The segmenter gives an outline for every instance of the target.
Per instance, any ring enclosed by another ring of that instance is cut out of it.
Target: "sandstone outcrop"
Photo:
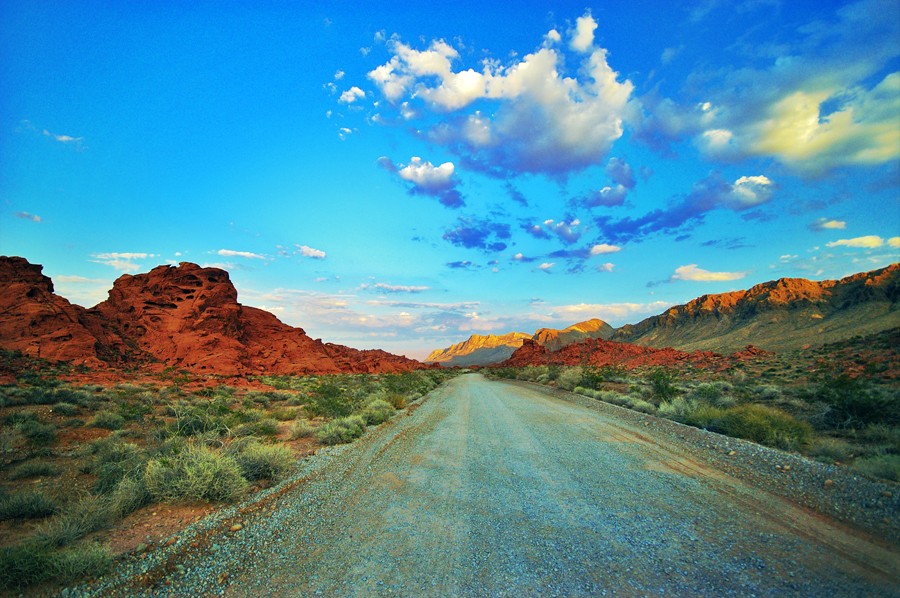
[[[194,373],[228,375],[266,374],[375,373],[405,371],[427,367],[416,361],[377,350],[363,351],[311,339],[302,329],[284,324],[268,311],[241,305],[237,300],[237,293],[226,271],[185,262],[178,266],[160,266],[145,274],[125,275],[116,280],[107,300],[87,310],[54,294],[51,280],[40,273],[42,268],[21,258],[0,258],[0,346],[37,357],[94,367],[143,363],[155,361]]]
[[[555,351],[567,345],[581,341],[587,338],[599,338],[605,340],[609,339],[616,331],[610,325],[603,321],[595,318],[584,322],[577,323],[561,331],[553,329],[543,328],[536,331],[532,338],[549,351]]]

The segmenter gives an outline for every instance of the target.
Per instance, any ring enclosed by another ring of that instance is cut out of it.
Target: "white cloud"
[[[497,100],[500,106],[489,115],[477,111],[459,118],[449,118],[426,131],[428,138],[435,142],[447,145],[481,166],[560,176],[600,163],[614,141],[622,136],[628,102],[634,86],[628,81],[618,83],[618,74],[608,66],[605,49],[597,49],[584,58],[579,72],[583,80],[564,76],[561,56],[556,50],[546,47],[526,56],[519,62],[507,67],[488,61],[481,73],[471,69],[455,72],[451,62],[459,57],[457,51],[442,41],[436,39],[427,50],[419,51],[395,40],[387,44],[394,55],[389,62],[371,71],[369,75],[386,99],[396,103],[403,99],[420,98],[437,113],[457,112],[479,99]]]
[[[113,252],[111,253],[96,253],[91,256],[97,259],[88,260],[110,266],[118,270],[126,272],[138,271],[142,267],[131,260],[141,259],[145,259],[149,257],[159,257],[155,254],[126,252],[124,253]]]
[[[83,137],[73,137],[66,135],[57,135],[52,133],[45,129],[44,128],[43,134],[52,138],[62,143],[67,144],[73,143],[78,144],[83,141]]]
[[[604,244],[599,244],[593,246],[590,251],[590,255],[594,256],[595,255],[605,254],[619,252],[622,248],[614,245]]]
[[[708,282],[717,281],[727,281],[741,279],[746,276],[747,272],[711,272],[698,268],[696,264],[692,264],[685,266],[681,266],[676,269],[675,273],[670,280],[678,280]]]
[[[547,263],[545,262],[538,266],[538,268],[542,270],[547,271],[555,265],[555,263]]]
[[[299,249],[299,253],[303,256],[318,259],[325,259],[326,253],[317,249],[312,248],[305,245],[294,244]]]
[[[339,98],[339,102],[346,103],[352,103],[357,100],[365,97],[365,92],[358,87],[354,86],[348,90],[343,92]]]
[[[900,237],[892,237],[887,240],[886,243],[888,246],[898,248],[896,247],[900,247]]]
[[[399,292],[416,293],[428,290],[430,289],[430,287],[424,286],[409,286],[391,285],[384,283],[376,283],[372,288],[388,292],[395,293]]]
[[[826,247],[834,247],[843,246],[857,248],[878,248],[885,244],[884,240],[878,236],[871,235],[849,239],[842,239],[837,241],[826,243]]]
[[[589,318],[599,318],[611,324],[623,324],[629,320],[633,320],[660,313],[672,305],[671,303],[659,301],[645,304],[635,303],[587,304],[583,303],[572,305],[565,305],[552,307],[552,312],[556,318],[568,321],[582,321]]]
[[[570,47],[579,52],[586,52],[592,47],[594,38],[594,31],[598,25],[591,15],[588,13],[576,19],[576,27],[571,33]]]
[[[767,202],[771,199],[773,187],[773,183],[766,176],[741,176],[734,184],[730,193],[723,196],[721,202],[724,207],[735,210],[742,210],[757,206]]]
[[[446,162],[438,166],[434,166],[431,162],[425,161],[418,157],[412,157],[408,165],[399,169],[398,173],[401,178],[411,182],[426,191],[438,191],[446,189],[452,186],[452,179],[455,169],[454,165],[450,162]]]
[[[221,256],[228,257],[241,257],[251,259],[267,259],[265,256],[249,252],[236,251],[230,250],[222,249],[215,252],[215,253]]]
[[[597,270],[601,272],[612,272],[614,268],[614,264],[610,263],[603,263],[605,264],[597,265]]]
[[[72,275],[55,276],[53,279],[55,283],[82,284],[111,284],[111,281],[103,279],[89,279],[84,277]]]
[[[346,73],[342,70],[337,70],[334,76],[334,80],[339,80],[343,78],[345,74]]]

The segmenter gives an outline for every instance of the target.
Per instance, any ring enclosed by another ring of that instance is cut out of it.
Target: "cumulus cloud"
[[[29,214],[31,213],[19,211],[14,213],[13,216],[22,219],[29,220],[35,222],[43,222],[43,220],[40,216]]]
[[[883,73],[886,65],[896,57],[896,41],[900,36],[900,4],[865,1],[841,6],[830,22],[814,22],[798,29],[802,37],[779,48],[778,54],[737,44],[747,55],[762,56],[761,66],[696,73],[690,80],[711,81],[706,98],[698,103],[681,105],[651,93],[640,99],[644,112],[635,137],[664,152],[672,141],[689,137],[707,157],[729,162],[758,157],[771,157],[806,177],[819,177],[841,166],[886,164],[900,157],[900,121],[896,116],[897,99],[900,95],[900,72]]]
[[[537,267],[537,268],[546,272],[549,272],[550,268],[551,268],[556,264],[554,263],[549,263],[545,262],[538,266]]]
[[[456,227],[446,230],[442,238],[452,244],[460,247],[477,249],[487,252],[499,252],[507,248],[507,244],[501,241],[511,239],[510,228],[508,224],[470,217],[458,217]]]
[[[459,58],[458,52],[442,40],[434,40],[426,50],[416,50],[394,38],[387,44],[393,58],[368,74],[385,99],[396,105],[404,101],[419,100],[432,111],[442,116],[441,121],[423,132],[427,139],[450,148],[472,165],[492,174],[503,176],[508,173],[538,173],[560,178],[601,162],[614,141],[621,137],[633,85],[630,81],[619,82],[617,73],[608,66],[606,49],[595,49],[583,58],[578,78],[565,76],[563,58],[558,50],[545,46],[508,67],[488,60],[482,70],[454,70],[453,62]],[[484,99],[498,102],[498,108],[488,113],[477,110],[465,112],[475,101]],[[587,51],[594,36],[579,35]],[[594,20],[586,14],[583,27],[587,28]]]
[[[589,12],[583,16],[576,19],[576,26],[571,33],[570,48],[579,52],[586,52],[592,47],[594,39],[594,31],[598,25]]]
[[[225,257],[241,257],[251,259],[266,259],[266,257],[262,255],[249,252],[236,251],[232,250],[221,249],[215,253],[219,255]]]
[[[348,90],[344,91],[339,98],[339,102],[351,104],[357,100],[365,97],[365,92],[358,87],[354,86]]]
[[[661,231],[671,233],[677,231],[687,224],[701,220],[707,212],[717,209],[727,209],[735,211],[746,211],[771,201],[776,185],[765,176],[742,176],[733,183],[728,182],[720,172],[714,170],[709,176],[694,184],[690,192],[681,198],[674,198],[665,209],[657,209],[639,218],[627,218],[615,220],[608,216],[597,216],[595,222],[608,239],[619,242],[639,239],[650,234]],[[762,217],[762,213],[754,215]]]
[[[596,266],[596,269],[601,272],[612,272],[614,268],[614,264],[610,263],[605,263]]]
[[[584,232],[584,229],[579,230],[580,222],[577,218],[568,222],[564,221],[555,223],[554,220],[548,220],[543,223],[554,234],[567,245],[576,242]]]
[[[440,203],[450,208],[458,208],[465,205],[464,199],[461,193],[456,189],[457,181],[454,176],[456,166],[450,161],[437,166],[418,157],[412,157],[408,165],[396,165],[388,158],[383,156],[376,161],[382,168],[393,174],[397,174],[399,178],[412,184],[409,190],[411,194],[425,195],[436,197]]]
[[[834,229],[845,229],[847,224],[843,221],[839,221],[822,217],[809,224],[808,228],[813,231],[817,232]]]
[[[841,246],[855,248],[877,248],[883,246],[886,242],[879,236],[870,235],[851,239],[842,239],[837,241],[826,243],[826,246],[831,247],[837,247]],[[888,241],[889,245],[893,239],[889,239]]]

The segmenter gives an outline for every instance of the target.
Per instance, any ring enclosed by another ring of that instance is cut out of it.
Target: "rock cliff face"
[[[509,358],[527,340],[532,340],[551,351],[556,350],[566,345],[590,338],[608,338],[614,333],[614,329],[600,319],[592,319],[571,326],[563,330],[544,328],[540,329],[533,335],[518,332],[514,332],[499,336],[491,335],[473,335],[467,340],[447,348],[433,351],[425,361],[440,363],[445,366],[456,366],[491,365]]]
[[[501,361],[511,356],[516,349],[522,345],[522,341],[531,337],[525,333],[513,332],[503,335],[473,335],[467,340],[447,348],[433,351],[424,362],[428,363],[432,362],[447,366],[457,366],[464,367],[474,365],[484,365]]]
[[[786,278],[757,285],[745,291],[703,296],[634,325],[627,325],[617,330],[611,339],[650,347],[673,347],[684,350],[711,350],[725,353],[738,350],[751,343],[768,350],[785,351],[842,340],[857,335],[867,335],[900,326],[900,264],[893,264],[885,268],[858,274],[836,281],[814,281]]]
[[[581,341],[587,338],[599,338],[605,340],[609,339],[615,331],[610,325],[603,321],[596,318],[573,325],[561,331],[547,328],[539,329],[532,338],[549,351],[555,351],[567,345]]]
[[[88,311],[54,294],[51,280],[40,273],[42,268],[23,259],[0,257],[0,346],[37,357],[95,367],[138,363],[155,360],[192,372],[227,375],[386,372],[403,371],[425,367],[418,362],[378,350],[362,351],[310,339],[302,329],[287,326],[269,312],[238,304],[236,291],[226,271],[183,262],[179,267],[160,266],[145,274],[121,276],[114,284],[108,299]]]

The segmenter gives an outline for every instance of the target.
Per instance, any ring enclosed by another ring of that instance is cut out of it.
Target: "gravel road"
[[[64,596],[368,596],[860,596],[900,596],[900,551],[896,546],[760,489],[762,472],[752,484],[727,473],[692,443],[660,427],[658,420],[606,406],[599,408],[560,398],[554,391],[515,383],[493,382],[472,373],[457,377],[432,393],[410,416],[401,414],[352,445],[328,449],[306,461],[297,477],[240,507],[229,508],[185,531],[171,546],[119,565],[118,572],[97,584],[65,590]],[[719,459],[755,449],[750,444],[695,431],[709,438],[704,448]],[[882,487],[861,479],[863,493]]]

